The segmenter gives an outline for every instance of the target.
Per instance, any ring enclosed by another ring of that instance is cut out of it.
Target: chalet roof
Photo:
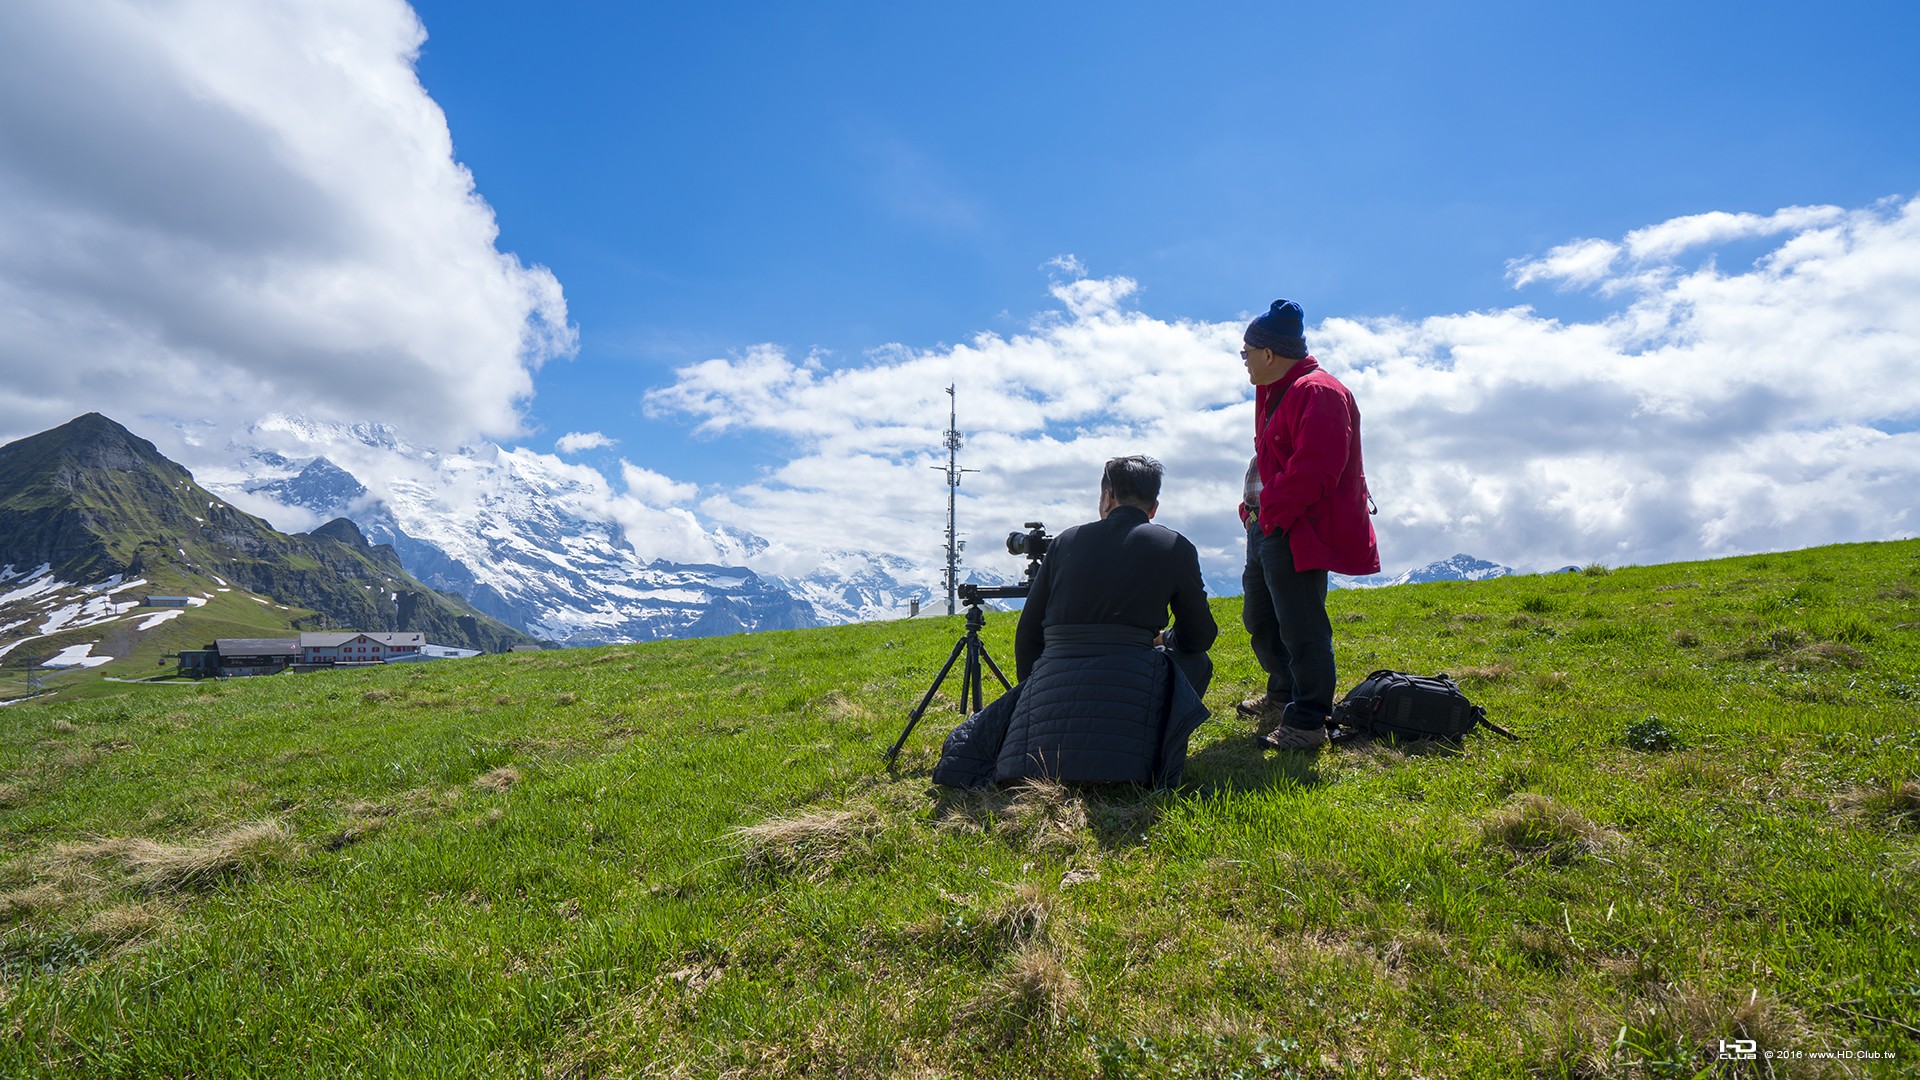
[[[284,656],[291,657],[297,654],[300,644],[298,639],[255,638],[228,638],[215,640],[216,651],[222,656]]]
[[[303,632],[297,644],[304,648],[321,648],[336,647],[363,638],[375,643],[390,646],[423,646],[425,642],[424,632],[388,632],[333,631],[329,632]]]

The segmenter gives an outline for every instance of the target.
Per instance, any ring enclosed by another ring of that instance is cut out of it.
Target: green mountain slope
[[[879,760],[963,628],[952,618],[481,658],[467,662],[176,687],[127,687],[113,700],[0,709],[0,1075],[1427,1077],[1868,1077],[1912,1075],[1920,1040],[1920,543],[1908,541],[1680,565],[1337,593],[1332,599],[1343,684],[1376,667],[1451,672],[1521,743],[1475,738],[1459,753],[1340,746],[1313,758],[1264,752],[1230,704],[1259,685],[1233,599],[1216,600],[1218,673],[1181,790],[938,791],[928,783],[953,697],[920,723],[894,771]],[[991,614],[984,635],[996,658],[1010,657],[1013,616]]]
[[[155,447],[104,416],[90,413],[58,428],[0,447],[0,649],[12,646],[0,663],[21,670],[88,637],[63,630],[62,612],[71,605],[82,611],[67,620],[102,626],[101,619],[137,625],[153,612],[136,613],[133,606],[148,594],[184,595],[210,602],[238,589],[255,596],[266,611],[208,621],[194,647],[214,639],[212,621],[250,625],[257,636],[317,628],[423,631],[435,643],[494,652],[532,640],[478,612],[456,596],[434,592],[408,575],[389,546],[373,546],[344,518],[297,537],[282,534],[201,488],[184,469],[159,454]],[[181,615],[169,638],[203,620],[198,606]]]

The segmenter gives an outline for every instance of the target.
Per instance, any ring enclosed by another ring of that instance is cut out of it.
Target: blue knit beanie
[[[1304,359],[1308,354],[1304,338],[1303,324],[1304,318],[1301,306],[1290,300],[1280,299],[1273,302],[1268,312],[1254,319],[1247,328],[1244,339],[1247,346],[1270,349],[1284,358]]]

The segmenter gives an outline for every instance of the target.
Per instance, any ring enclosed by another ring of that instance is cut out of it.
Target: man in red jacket
[[[1263,740],[1277,749],[1311,751],[1325,744],[1336,684],[1331,625],[1325,608],[1329,572],[1356,575],[1377,573],[1380,566],[1362,460],[1359,413],[1351,393],[1307,353],[1300,305],[1277,299],[1268,312],[1250,322],[1241,355],[1256,391],[1256,454],[1249,466],[1240,513],[1248,534],[1248,560],[1243,575],[1243,616],[1256,658],[1267,673],[1266,693],[1241,704],[1241,712],[1279,723]]]

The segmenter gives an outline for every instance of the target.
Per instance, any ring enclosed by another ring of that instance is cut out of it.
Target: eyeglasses
[[[1244,360],[1251,359],[1251,351],[1269,351],[1256,347],[1251,350],[1247,347],[1243,347],[1240,351],[1240,357]]]

